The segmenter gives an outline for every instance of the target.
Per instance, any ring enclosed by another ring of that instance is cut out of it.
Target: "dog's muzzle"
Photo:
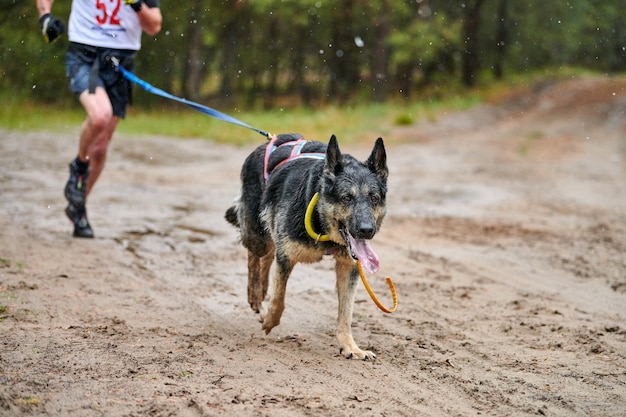
[[[359,261],[363,267],[371,273],[377,272],[379,268],[379,259],[375,252],[371,248],[369,239],[355,239],[350,233],[347,227],[343,226],[339,230],[346,244],[346,246],[350,255],[355,261]],[[369,234],[373,236],[374,233],[373,229]]]

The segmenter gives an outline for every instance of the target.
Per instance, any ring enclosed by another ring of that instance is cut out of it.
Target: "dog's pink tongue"
[[[379,259],[375,252],[371,248],[369,240],[361,239],[355,239],[350,235],[351,246],[356,256],[366,270],[371,273],[376,273],[379,269]]]

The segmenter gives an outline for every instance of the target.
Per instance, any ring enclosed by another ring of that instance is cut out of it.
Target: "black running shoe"
[[[82,174],[77,172],[73,162],[69,164],[70,173],[70,177],[65,186],[65,196],[71,206],[77,207],[81,207],[85,205],[87,182],[89,174],[89,170]]]
[[[85,206],[77,207],[70,204],[65,210],[66,214],[71,221],[74,225],[74,231],[73,236],[83,238],[93,238],[94,234],[88,220]]]

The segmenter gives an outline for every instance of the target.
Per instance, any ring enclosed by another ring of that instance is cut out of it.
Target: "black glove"
[[[59,19],[55,17],[50,13],[41,16],[39,21],[43,38],[46,43],[50,43],[54,41],[61,35],[65,32],[65,26],[63,22]]]
[[[124,3],[131,6],[135,12],[139,12],[141,10],[142,6],[142,0],[124,0]]]

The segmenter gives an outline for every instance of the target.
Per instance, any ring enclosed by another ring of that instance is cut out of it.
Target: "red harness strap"
[[[266,148],[264,163],[264,175],[265,181],[269,180],[270,173],[268,171],[268,164],[271,153],[278,147],[288,145],[292,145],[293,147],[289,157],[277,164],[273,169],[274,170],[286,163],[296,159],[304,158],[325,159],[326,155],[323,153],[302,153],[303,148],[307,142],[305,139],[301,138],[295,141],[286,142],[277,146],[275,143],[278,136],[274,136]]]

